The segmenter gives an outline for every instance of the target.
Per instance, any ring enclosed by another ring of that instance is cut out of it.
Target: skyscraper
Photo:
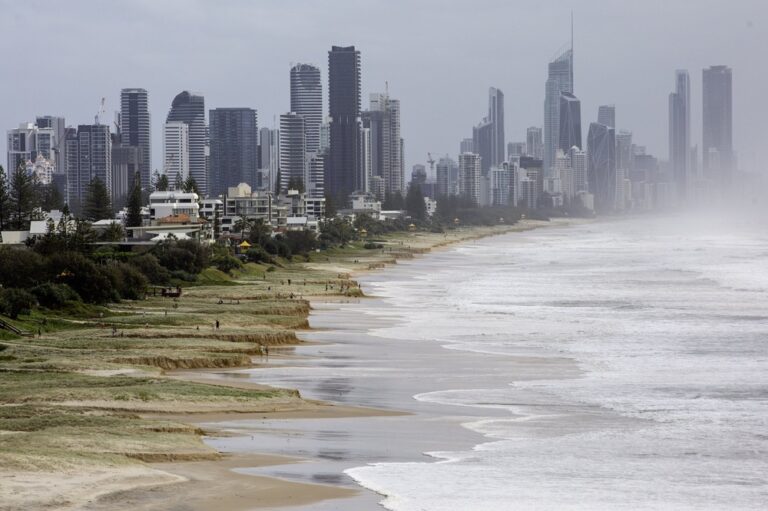
[[[164,162],[164,172],[167,176],[170,185],[174,190],[178,181],[182,183],[189,177],[189,126],[185,123],[181,121],[171,121],[165,123],[163,136]]]
[[[492,124],[491,133],[491,145],[489,166],[500,166],[505,160],[505,144],[504,121],[504,95],[501,90],[491,86],[489,90],[489,107],[488,121]]]
[[[616,163],[615,154],[616,146],[614,129],[598,123],[591,123],[588,134],[587,145],[587,166],[589,190],[594,196],[595,212],[608,212],[614,209],[616,201]]]
[[[472,138],[464,138],[460,143],[460,149],[459,153],[470,152],[474,152],[474,139]]]
[[[491,167],[500,165],[505,160],[504,109],[504,95],[498,88],[490,87],[489,95],[488,115],[482,119],[481,123],[474,127],[471,151],[481,156],[481,171],[484,176]],[[461,150],[469,149],[463,143]]]
[[[482,122],[473,128],[473,151],[480,159],[481,174],[486,175],[491,166],[490,162],[492,157],[494,132],[494,125],[485,117]]]
[[[80,213],[83,204],[87,196],[88,187],[92,180],[97,178],[103,183],[111,195],[112,188],[111,137],[108,125],[95,124],[97,125],[79,125],[76,132],[70,133],[66,141],[67,147],[67,202],[72,210],[76,213]]]
[[[517,160],[523,155],[527,154],[526,143],[522,142],[511,142],[507,144],[507,152],[508,158],[506,159],[510,162]]]
[[[573,179],[574,191],[576,194],[589,190],[587,175],[587,170],[586,151],[575,148],[572,148],[569,154],[573,171]]]
[[[671,171],[676,186],[678,197],[683,200],[687,195],[691,179],[690,168],[690,83],[688,72],[684,70],[677,70],[675,74],[675,91],[669,95],[669,159]]]
[[[560,94],[559,121],[560,124],[558,149],[567,154],[572,147],[582,148],[581,120],[580,111],[580,100],[567,91]]]
[[[479,205],[480,197],[480,188],[481,172],[480,155],[473,153],[462,153],[459,157],[459,194],[476,206]]]
[[[268,190],[275,190],[278,171],[280,167],[280,154],[279,129],[272,129],[264,127],[259,132],[260,162],[259,167],[261,171],[262,177],[261,187]]]
[[[543,158],[543,149],[542,128],[538,127],[528,127],[526,134],[526,143],[527,155],[539,160]]]
[[[111,163],[111,190],[113,205],[116,209],[124,206],[127,197],[133,188],[137,173],[139,173],[139,168],[141,161],[141,152],[139,146],[123,145],[120,134],[112,134]]]
[[[459,194],[458,180],[459,172],[457,162],[446,156],[441,158],[436,165],[436,173],[437,195],[440,196],[454,196]]]
[[[52,116],[38,116],[36,120],[36,125],[40,128],[49,128],[53,130],[55,139],[55,143],[52,149],[52,158],[55,163],[57,174],[66,174],[66,169],[65,165],[66,161],[65,147],[66,131],[65,117]]]
[[[122,146],[140,147],[140,161],[139,170],[141,177],[142,188],[146,189],[150,188],[151,174],[151,129],[150,114],[148,108],[148,94],[146,90],[141,88],[127,88],[121,90],[120,132]]]
[[[727,183],[733,170],[732,109],[732,72],[730,68],[721,65],[703,69],[703,165],[705,177],[719,183]]]
[[[290,111],[302,116],[305,120],[306,140],[306,149],[308,153],[316,153],[320,151],[320,128],[323,118],[323,111],[321,77],[319,68],[309,64],[296,64],[291,68],[290,77]]]
[[[361,169],[360,152],[360,118],[361,96],[360,90],[361,78],[360,52],[355,50],[354,46],[346,47],[333,46],[329,54],[329,92],[330,140],[329,166],[325,170],[326,177],[325,182],[326,190],[338,200],[340,204],[345,204],[350,194],[355,191],[364,188],[365,184]]]
[[[624,171],[628,174],[631,169],[632,163],[632,131],[620,130],[615,133],[616,143],[616,168]]]
[[[544,171],[545,177],[553,177],[553,167],[559,141],[560,115],[560,94],[564,92],[574,93],[573,78],[573,49],[571,48],[560,55],[548,65],[548,78],[545,85],[544,123]]]
[[[404,167],[401,152],[400,119],[400,101],[390,98],[388,94],[379,93],[370,95],[370,109],[362,114],[363,127],[370,129],[371,145],[371,177],[380,176],[383,180],[386,195],[405,194],[405,186]]]
[[[178,121],[185,122],[189,128],[189,174],[195,181],[203,196],[209,194],[209,185],[206,150],[208,134],[205,118],[205,110],[204,97],[184,90],[175,97],[167,117],[166,121]]]
[[[289,182],[301,181],[306,187],[307,179],[306,125],[304,117],[294,112],[290,112],[280,115],[280,190],[284,191],[288,189]]]
[[[216,108],[209,111],[210,131],[210,180],[208,192],[213,195],[221,195],[226,194],[229,187],[235,187],[242,182],[256,187],[257,182],[258,158],[258,137],[257,114],[256,110],[249,108]]]
[[[616,125],[615,116],[615,105],[601,105],[598,109],[598,123],[615,129]]]
[[[19,124],[19,128],[9,130],[7,136],[7,171],[9,174],[16,170],[18,164],[25,164],[29,161],[35,161],[38,155],[42,155],[46,160],[55,161],[55,156],[54,147],[58,144],[54,129],[49,127],[42,128],[36,124],[30,123]]]

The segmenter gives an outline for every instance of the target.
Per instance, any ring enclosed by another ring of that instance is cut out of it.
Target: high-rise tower
[[[296,64],[291,68],[290,77],[290,111],[302,116],[305,120],[306,140],[306,149],[308,153],[316,153],[320,151],[320,128],[323,118],[322,91],[320,69],[314,65],[306,64]]]
[[[556,153],[559,141],[560,115],[560,96],[562,92],[574,93],[573,78],[573,48],[565,51],[548,65],[548,78],[545,85],[545,94],[544,115],[545,119],[544,128],[544,175],[551,178]]]
[[[400,103],[398,99],[393,99],[386,93],[379,93],[370,95],[370,109],[362,114],[364,128],[370,129],[371,145],[371,177],[379,176],[383,179],[385,195],[405,194],[404,167],[401,152],[400,117]]]
[[[606,212],[615,210],[617,181],[616,172],[616,158],[615,153],[616,149],[615,132],[613,128],[597,123],[591,123],[587,139],[587,167],[589,190],[593,195],[595,211],[600,212]]]
[[[598,118],[597,122],[603,125],[614,128],[616,127],[615,112],[615,105],[601,105],[598,109]]]
[[[166,120],[185,122],[189,127],[188,134],[189,140],[188,144],[189,152],[189,174],[195,181],[203,196],[209,193],[209,185],[206,150],[208,136],[205,118],[205,110],[204,97],[187,91],[182,91],[174,99]]]
[[[582,142],[580,106],[580,100],[567,91],[560,94],[559,121],[559,136],[558,149],[567,154],[573,146],[583,149]]]
[[[280,140],[279,148],[280,152],[280,192],[287,190],[290,182],[302,181],[306,188],[307,180],[307,163],[306,138],[307,132],[304,117],[294,112],[289,112],[280,116],[280,130],[279,134]]]
[[[703,145],[702,143],[704,173],[706,177],[719,183],[728,182],[733,168],[732,113],[732,72],[730,68],[721,65],[703,69]]]
[[[325,189],[342,204],[346,203],[348,197],[351,193],[364,187],[364,177],[361,170],[360,145],[361,70],[360,53],[354,46],[345,47],[333,46],[329,54],[329,71],[328,75],[329,87],[330,143],[329,165],[325,170]]]
[[[142,88],[126,88],[121,90],[120,133],[122,146],[139,147],[140,160],[139,167],[142,188],[146,189],[150,188],[151,174],[151,121],[148,106],[148,92]]]
[[[677,70],[675,74],[675,91],[669,95],[669,161],[678,196],[682,201],[687,195],[691,180],[690,151],[690,81],[688,72],[684,70]]]
[[[241,183],[246,183],[254,187],[257,185],[258,155],[258,137],[257,114],[256,110],[249,108],[218,108],[209,110],[210,132],[210,180],[208,190],[210,194],[215,195],[225,194],[229,187],[235,187]]]
[[[502,91],[492,86],[489,90],[489,110],[488,119],[492,126],[491,131],[491,148],[489,166],[500,166],[505,160],[505,144],[504,121],[504,95]]]

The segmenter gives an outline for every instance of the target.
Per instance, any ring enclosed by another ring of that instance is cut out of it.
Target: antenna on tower
[[[574,15],[572,9],[571,14],[571,43],[570,74],[571,88],[575,90],[574,83],[574,73],[573,71],[574,67],[573,63],[574,61]]]

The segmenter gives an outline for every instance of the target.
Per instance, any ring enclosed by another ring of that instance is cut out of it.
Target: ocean
[[[348,420],[343,424],[314,426],[305,450],[309,459],[323,441],[317,431],[344,431],[331,444],[342,455],[321,469],[304,467],[283,477],[342,471],[359,485],[376,493],[377,504],[394,511],[440,510],[765,509],[768,505],[768,231],[760,226],[716,220],[653,217],[604,221],[497,236],[436,252],[361,279],[365,293],[376,298],[313,314],[314,339],[331,344],[306,347],[301,354],[310,356],[272,369],[253,371],[255,381],[299,388],[306,397],[408,411],[410,417]]]

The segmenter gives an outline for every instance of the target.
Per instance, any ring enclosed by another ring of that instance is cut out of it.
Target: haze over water
[[[411,341],[434,341],[452,351],[490,354],[494,357],[538,356],[558,358],[573,357],[583,372],[581,377],[557,379],[548,371],[541,371],[546,380],[517,381],[513,364],[507,374],[495,374],[495,385],[486,388],[464,387],[457,377],[449,390],[415,394],[421,402],[494,409],[487,419],[464,424],[489,439],[472,450],[434,452],[437,463],[385,463],[347,471],[365,486],[388,496],[385,506],[395,510],[601,509],[765,509],[768,494],[768,235],[756,225],[689,223],[681,219],[655,218],[602,222],[567,228],[554,228],[490,239],[404,265],[366,283],[367,293],[383,297],[388,305],[380,313],[401,318],[390,327],[377,329],[375,335]],[[483,359],[467,358],[479,375],[484,371]],[[448,377],[435,367],[436,382]],[[499,408],[509,412],[509,418],[496,417]]]

